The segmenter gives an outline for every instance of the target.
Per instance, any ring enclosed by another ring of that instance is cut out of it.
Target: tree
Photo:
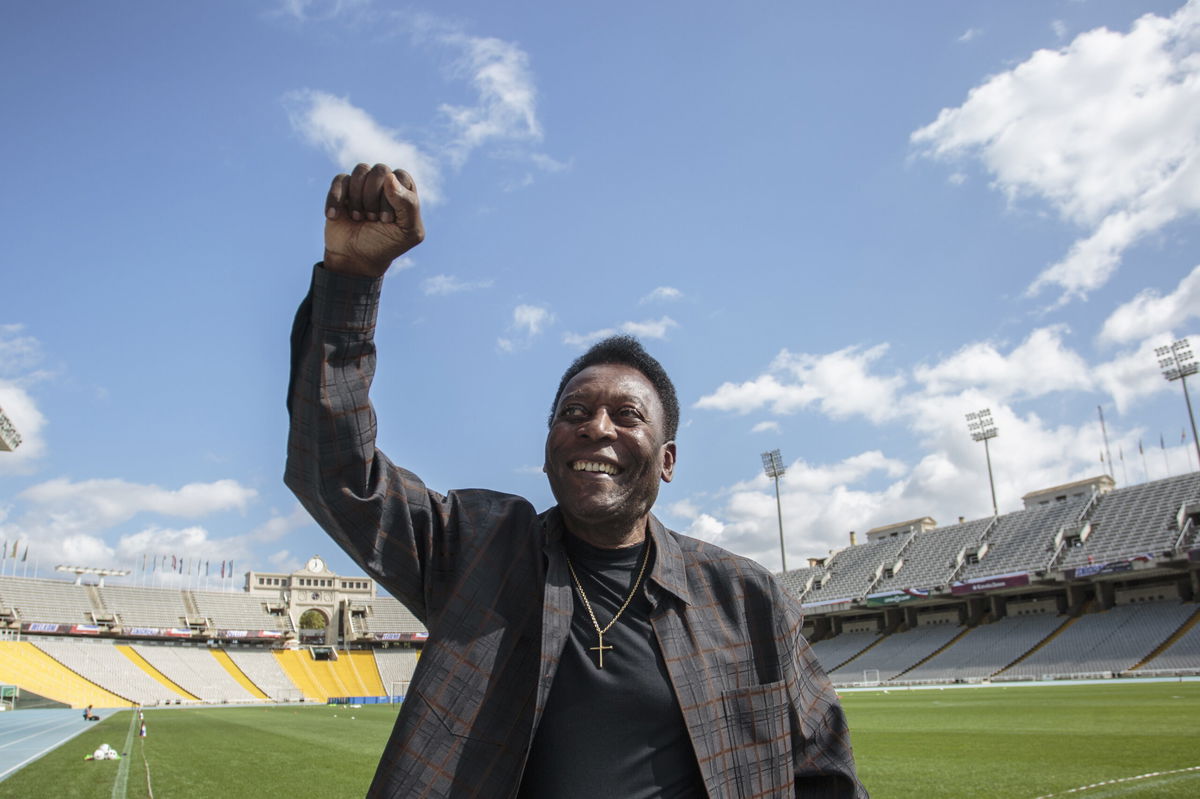
[[[303,613],[300,619],[299,625],[301,629],[317,630],[326,628],[327,624],[327,619],[321,612],[315,609],[309,609]]]

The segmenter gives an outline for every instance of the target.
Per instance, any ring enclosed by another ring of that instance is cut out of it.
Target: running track
[[[81,710],[69,709],[31,709],[0,712],[0,782],[22,767],[90,728],[98,722],[83,721]],[[96,714],[104,718],[117,711],[109,710],[95,710]],[[81,752],[81,758],[86,754]]]

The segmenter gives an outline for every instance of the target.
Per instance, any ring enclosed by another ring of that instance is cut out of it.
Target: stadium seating
[[[1181,503],[1200,497],[1200,474],[1189,474],[1115,490],[1101,497],[1089,517],[1092,527],[1091,534],[1081,546],[1072,549],[1059,565],[1062,569],[1147,554],[1156,555],[1172,547],[1179,531],[1175,525],[1175,517]]]
[[[33,642],[38,648],[75,673],[115,694],[138,704],[149,705],[181,703],[192,699],[188,695],[172,689],[157,680],[118,650],[117,646],[107,641],[88,641],[61,639],[47,639]]]
[[[276,701],[294,700],[299,698],[299,689],[287,676],[271,650],[252,648],[227,648],[226,652],[239,669],[263,692]]]
[[[233,679],[207,649],[193,646],[169,645],[150,645],[142,644],[131,647],[156,669],[173,682],[204,701],[218,703],[254,701],[255,697]]]
[[[72,624],[89,624],[93,622],[92,612],[97,610],[89,596],[89,587],[59,580],[0,577],[0,604],[13,611],[21,621]]]
[[[98,590],[106,608],[115,613],[123,626],[174,628],[184,626],[188,611],[184,603],[182,594],[180,590],[145,587],[107,585]]]
[[[889,680],[931,655],[963,630],[952,625],[927,625],[887,636],[874,646],[835,669],[829,676],[834,682],[843,684],[863,681],[867,675],[877,672],[879,681]]]
[[[286,614],[270,614],[265,608],[265,604],[262,598],[244,593],[236,592],[220,592],[192,591],[190,593],[201,616],[211,621],[212,625],[224,629],[272,630],[282,632],[292,631],[290,620]]]
[[[989,678],[1019,658],[1065,622],[1064,618],[1049,613],[1038,616],[1011,616],[973,628],[953,645],[903,675],[905,682],[943,682],[972,681]]]
[[[1176,602],[1154,602],[1119,606],[1103,612],[1084,614],[1062,629],[1060,633],[1026,658],[1002,672],[1000,678],[1026,677],[1077,676],[1116,674],[1130,669],[1166,640],[1191,616],[1195,609],[1193,605]]]
[[[1200,671],[1200,610],[1197,610],[1185,626],[1186,628],[1179,637],[1154,658],[1141,665],[1139,671],[1148,675],[1158,672],[1193,672]]]
[[[406,685],[411,681],[418,657],[417,649],[379,649],[374,651],[374,656],[381,681],[386,693],[391,694],[397,687]]]

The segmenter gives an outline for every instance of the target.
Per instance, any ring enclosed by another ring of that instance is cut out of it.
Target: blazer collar
[[[690,592],[688,588],[685,561],[676,536],[651,513],[648,522],[648,531],[655,548],[655,561],[649,579],[660,587],[678,598],[685,603],[690,604]],[[555,506],[547,511],[544,517],[546,538],[544,550],[548,556],[555,551],[561,551],[561,544],[564,531],[564,525],[560,510]]]

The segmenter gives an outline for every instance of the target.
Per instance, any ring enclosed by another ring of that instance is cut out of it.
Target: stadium
[[[871,529],[860,543],[852,532],[846,547],[780,577],[807,610],[805,632],[822,664],[844,694],[868,788],[872,765],[854,715],[861,694],[889,702],[903,689],[1040,686],[1055,682],[1076,686],[1120,685],[1124,696],[1134,696],[1130,681],[1165,689],[1194,709],[1197,695],[1189,679],[1200,675],[1200,472],[1119,488],[1106,476],[1029,492],[1019,511],[940,526],[929,516]],[[8,709],[99,707],[116,728],[110,739],[133,734],[135,717],[157,730],[212,717],[235,718],[236,710],[291,710],[292,716],[257,717],[268,732],[303,718],[331,722],[341,710],[376,726],[356,783],[360,792],[415,668],[427,631],[397,600],[382,595],[368,577],[336,575],[316,555],[295,573],[245,572],[240,589],[219,591],[113,584],[129,574],[91,567],[61,567],[73,580],[0,576],[0,680]],[[62,751],[88,748],[72,741],[25,770],[9,766],[0,793],[7,796]],[[149,787],[152,738],[138,738]],[[1190,761],[1169,772],[1177,779],[1197,777]],[[1042,705],[1051,695],[1041,688],[1026,694]],[[205,738],[204,723],[181,739]],[[875,795],[956,795],[885,791]],[[1014,708],[1011,691],[1000,706]],[[987,689],[959,696],[987,697]]]

